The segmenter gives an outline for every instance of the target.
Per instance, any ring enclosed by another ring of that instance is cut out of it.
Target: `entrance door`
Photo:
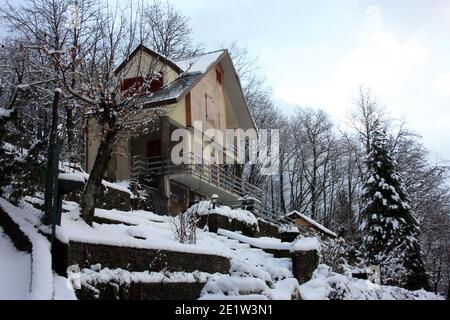
[[[161,140],[154,140],[152,141],[148,141],[147,144],[147,157],[149,158],[153,158],[160,157],[161,155]]]

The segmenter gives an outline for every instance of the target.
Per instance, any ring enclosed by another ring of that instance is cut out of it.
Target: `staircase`
[[[287,281],[294,285],[292,291],[287,293],[286,299],[295,299],[300,298],[296,289],[297,280],[293,279],[292,270],[292,262],[291,258],[275,258],[273,254],[265,252],[263,249],[255,248],[248,244],[222,235],[210,234],[236,253],[231,261],[230,274],[211,279],[206,284],[202,291],[202,300],[215,299],[252,300],[265,300],[274,298],[279,284]]]

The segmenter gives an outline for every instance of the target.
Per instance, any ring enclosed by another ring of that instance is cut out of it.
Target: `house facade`
[[[148,76],[145,72],[153,70],[148,94],[141,95],[138,99],[144,99],[144,107],[141,115],[135,115],[136,122],[145,119],[145,113],[163,110],[157,120],[139,135],[122,133],[114,148],[106,178],[117,181],[131,179],[145,180],[166,199],[168,211],[172,213],[182,212],[193,202],[210,198],[212,194],[217,194],[222,202],[231,203],[244,196],[261,197],[261,190],[241,179],[242,167],[237,159],[242,159],[243,143],[246,138],[244,132],[257,129],[246,102],[242,88],[228,51],[221,50],[175,61],[168,60],[140,44],[133,52],[115,71],[122,80],[121,93],[125,94],[134,88],[140,86]],[[100,128],[94,118],[88,118],[86,137],[86,169],[88,173],[94,163],[100,140]],[[173,161],[172,152],[183,141],[185,147],[179,153],[184,159],[181,164]],[[227,139],[227,129],[241,129],[231,139]],[[190,137],[184,139],[175,133],[180,129]]]

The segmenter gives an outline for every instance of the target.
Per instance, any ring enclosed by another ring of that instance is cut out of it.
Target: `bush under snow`
[[[409,291],[398,287],[378,285],[366,280],[357,279],[333,272],[327,265],[321,264],[315,271],[311,280],[300,286],[300,291],[301,295],[304,300],[442,300],[442,297],[423,290],[413,291]]]

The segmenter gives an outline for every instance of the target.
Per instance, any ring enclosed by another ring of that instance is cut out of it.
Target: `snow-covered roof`
[[[201,80],[203,74],[197,73],[195,74],[187,74],[179,78],[156,92],[143,95],[137,98],[144,104],[151,106],[157,106],[173,104],[178,102],[184,95],[187,92]]]
[[[187,58],[174,61],[186,74],[202,73],[202,74],[208,71],[209,67],[219,61],[220,57],[224,54],[225,50],[216,51],[207,53]]]
[[[337,237],[337,234],[328,229],[316,221],[309,217],[295,210],[285,215],[289,218],[295,215],[311,224],[323,232],[334,237]]]

